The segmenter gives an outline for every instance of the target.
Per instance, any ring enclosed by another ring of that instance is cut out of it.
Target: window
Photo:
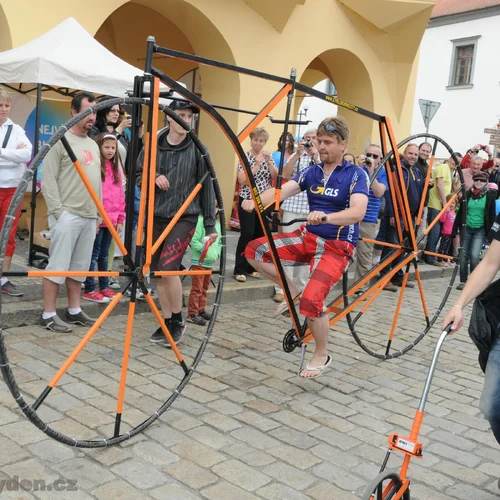
[[[468,88],[472,88],[473,84],[474,66],[475,66],[477,49],[477,43],[479,36],[464,39],[452,40],[453,46],[451,68],[448,89]]]

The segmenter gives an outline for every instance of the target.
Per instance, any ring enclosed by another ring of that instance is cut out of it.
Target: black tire
[[[395,472],[386,472],[384,471],[374,478],[367,486],[363,495],[362,500],[392,500],[400,490],[402,486],[402,482],[400,476]],[[391,482],[393,484],[384,496],[383,491]],[[407,498],[405,493],[404,500],[409,500],[409,495]]]

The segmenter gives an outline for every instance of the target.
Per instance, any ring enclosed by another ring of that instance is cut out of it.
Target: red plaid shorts
[[[273,235],[279,258],[283,266],[291,266],[310,263],[310,276],[300,301],[300,313],[309,317],[320,317],[324,315],[326,310],[324,303],[327,296],[332,288],[342,277],[353,258],[354,246],[349,242],[338,240],[326,240],[308,231],[303,227],[293,232]],[[266,263],[272,262],[271,252],[265,237],[250,241],[243,255],[247,258]]]

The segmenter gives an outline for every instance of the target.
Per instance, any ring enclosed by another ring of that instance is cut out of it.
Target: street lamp
[[[303,122],[302,121],[302,118],[307,116],[308,109],[309,109],[307,105],[304,105],[299,111],[298,116],[299,118],[299,122]],[[298,132],[297,134],[300,139],[301,136],[300,132],[301,128],[301,124],[299,123],[298,127]]]

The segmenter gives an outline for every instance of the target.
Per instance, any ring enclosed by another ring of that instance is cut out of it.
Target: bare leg
[[[12,258],[12,256],[6,256],[4,257],[3,266],[3,272],[8,272],[10,269]]]
[[[172,313],[179,312],[182,310],[182,284],[179,276],[167,276],[163,278],[167,284],[168,300],[169,298],[170,309]]]
[[[157,280],[157,288],[158,296],[162,312],[164,318],[171,318],[172,314],[172,310],[170,304],[169,296],[168,285],[166,277],[158,277]]]
[[[281,286],[277,272],[275,267],[273,263],[265,263],[251,259],[247,259],[250,265],[259,272],[279,286]],[[295,297],[300,291],[295,283],[285,274],[286,278],[292,297]]]
[[[323,317],[315,318],[308,317],[308,324],[311,330],[312,335],[315,341],[315,351],[312,358],[309,362],[309,366],[313,367],[322,366],[326,363],[328,356],[327,346],[329,329],[329,323],[328,316],[324,315]],[[305,369],[301,373],[301,377],[306,377],[317,376],[319,372]]]
[[[45,278],[43,280],[44,310],[44,312],[48,313],[52,312],[56,312],[56,299],[58,294],[59,288],[59,284],[53,282]]]
[[[74,308],[72,309],[80,308],[80,300],[81,286],[81,282],[72,279],[68,277],[65,282],[67,290],[68,296],[68,308]]]

